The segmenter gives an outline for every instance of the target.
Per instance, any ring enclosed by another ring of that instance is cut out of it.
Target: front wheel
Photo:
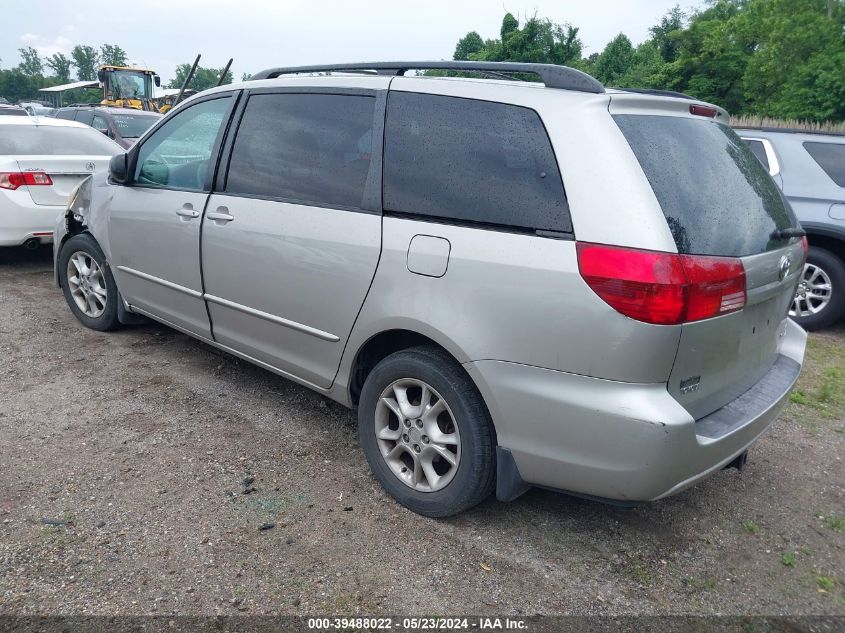
[[[84,233],[71,237],[62,247],[57,262],[60,283],[67,303],[75,316],[85,326],[95,330],[104,331],[112,330],[119,326],[117,310],[118,291],[106,259],[100,247],[91,235]]]
[[[477,504],[493,491],[495,468],[495,440],[488,412],[481,396],[461,366],[445,353],[435,348],[419,347],[394,353],[380,362],[368,376],[363,387],[358,408],[360,442],[373,473],[380,483],[399,503],[420,514],[431,517],[442,517],[456,514]]]
[[[822,329],[833,325],[845,312],[845,266],[840,258],[833,253],[824,249],[811,246],[789,315],[800,325],[808,330]]]

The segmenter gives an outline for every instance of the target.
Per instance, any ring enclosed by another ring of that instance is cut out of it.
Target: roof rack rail
[[[661,96],[666,96],[686,99],[689,100],[698,100],[697,98],[680,92],[668,90],[639,88],[615,88],[615,89],[626,92],[631,93]]]
[[[276,78],[282,75],[322,72],[360,72],[399,76],[410,70],[439,70],[479,72],[491,74],[512,73],[530,73],[538,75],[546,87],[600,94],[605,92],[604,86],[597,80],[584,72],[565,66],[549,64],[506,62],[447,61],[403,61],[398,62],[347,63],[279,68],[274,68],[261,71],[252,76],[252,80]]]

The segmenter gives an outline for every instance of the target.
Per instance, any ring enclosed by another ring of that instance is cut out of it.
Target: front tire
[[[108,331],[119,327],[117,306],[118,298],[118,291],[105,256],[96,241],[90,234],[82,233],[72,237],[62,246],[57,262],[60,283],[67,303],[73,313],[82,324],[89,328],[100,331]]]
[[[488,411],[481,396],[461,366],[445,352],[431,347],[419,347],[397,352],[382,360],[369,374],[362,389],[358,410],[360,443],[374,475],[387,492],[401,504],[415,512],[428,517],[444,517],[459,513],[479,503],[491,494],[495,479],[495,438]]]
[[[828,250],[811,246],[789,315],[800,325],[807,330],[816,330],[829,327],[841,318],[845,312],[845,266],[838,256]]]

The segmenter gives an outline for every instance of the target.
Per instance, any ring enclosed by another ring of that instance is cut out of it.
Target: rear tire
[[[100,331],[108,331],[119,327],[117,304],[118,300],[118,291],[105,256],[96,241],[90,234],[82,233],[69,238],[62,247],[57,262],[60,283],[67,303],[76,318],[86,327]]]
[[[807,263],[803,272],[790,313],[793,320],[807,330],[816,330],[826,328],[837,322],[845,313],[845,266],[838,256],[826,249],[810,246]]]
[[[386,491],[405,507],[419,514],[430,517],[444,517],[456,514],[478,504],[492,493],[495,481],[495,440],[492,423],[482,397],[462,367],[446,353],[434,347],[418,347],[397,352],[383,359],[369,374],[362,389],[358,410],[360,443],[374,475]]]

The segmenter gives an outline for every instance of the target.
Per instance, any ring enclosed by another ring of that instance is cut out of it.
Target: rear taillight
[[[582,277],[594,292],[617,311],[634,319],[648,323],[670,325],[711,318],[742,309],[746,302],[745,272],[741,260],[733,258],[674,254],[578,242],[577,247],[579,269]]]
[[[22,186],[52,185],[53,181],[49,175],[43,172],[0,172],[0,188],[11,190],[15,190]]]

